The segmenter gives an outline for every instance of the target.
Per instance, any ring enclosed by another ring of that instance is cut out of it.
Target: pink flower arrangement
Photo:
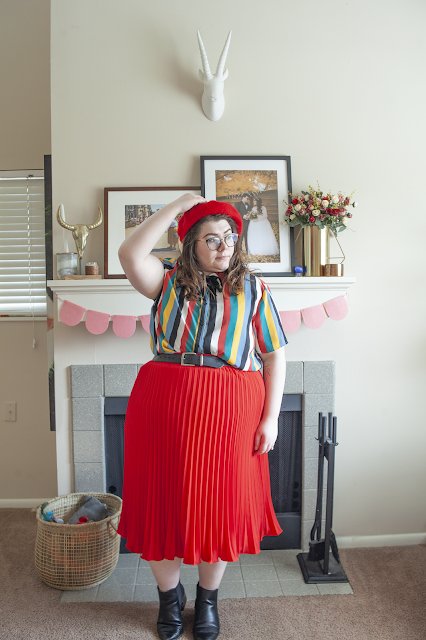
[[[302,228],[306,226],[317,226],[322,229],[328,226],[335,233],[342,231],[346,228],[346,223],[353,215],[347,208],[354,208],[358,206],[352,197],[353,193],[349,196],[345,196],[341,191],[334,195],[329,192],[324,193],[318,184],[318,189],[313,189],[310,185],[308,192],[302,190],[301,195],[296,195],[289,193],[289,202],[286,202],[287,206],[285,223],[292,227],[299,225]]]

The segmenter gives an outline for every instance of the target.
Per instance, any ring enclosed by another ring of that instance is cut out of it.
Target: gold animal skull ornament
[[[75,242],[79,259],[82,259],[86,245],[88,236],[90,231],[98,227],[102,224],[103,218],[101,207],[98,207],[98,219],[94,224],[90,225],[78,224],[72,225],[68,224],[62,219],[61,212],[61,207],[64,205],[60,205],[57,211],[57,222],[64,228],[71,231]]]

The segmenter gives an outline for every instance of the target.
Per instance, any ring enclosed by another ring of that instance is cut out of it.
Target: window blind
[[[43,171],[15,172],[0,172],[0,316],[46,316],[45,237],[44,184]]]

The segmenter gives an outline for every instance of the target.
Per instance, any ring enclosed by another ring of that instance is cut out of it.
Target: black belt
[[[181,364],[183,366],[205,366],[213,368],[220,368],[226,365],[231,366],[223,360],[216,356],[201,354],[197,354],[189,352],[178,354],[163,354],[153,356],[153,362],[168,362]]]

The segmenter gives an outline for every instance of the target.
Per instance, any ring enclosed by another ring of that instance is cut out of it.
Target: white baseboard
[[[348,548],[375,547],[398,546],[405,546],[422,544],[426,544],[426,533],[417,533],[413,534],[394,534],[386,535],[364,536],[336,536],[338,547],[343,549]]]
[[[40,505],[53,499],[52,496],[51,498],[15,499],[0,499],[0,509],[7,508],[17,508],[26,509],[38,507]]]

